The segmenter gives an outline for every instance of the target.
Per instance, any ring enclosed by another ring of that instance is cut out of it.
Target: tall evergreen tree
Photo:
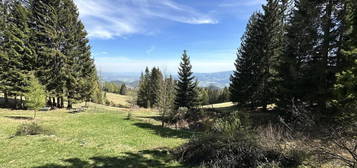
[[[261,38],[261,34],[259,31],[259,25],[258,23],[261,18],[261,14],[255,13],[251,17],[246,28],[246,31],[242,38],[241,46],[238,50],[237,54],[237,58],[235,64],[236,69],[231,77],[231,81],[229,89],[230,91],[230,98],[232,102],[237,102],[241,105],[247,105],[249,104],[253,106],[257,106],[257,100],[258,96],[255,95],[255,91],[258,89],[259,73],[259,69],[260,59],[259,54],[261,43],[259,39]]]
[[[276,94],[278,90],[277,86],[278,78],[278,69],[280,62],[280,58],[282,54],[283,45],[282,42],[284,31],[283,26],[284,7],[282,5],[280,0],[267,0],[267,4],[263,6],[263,13],[259,22],[260,32],[263,36],[258,40],[262,40],[262,44],[259,53],[260,58],[261,56],[260,68],[259,77],[260,75],[260,80],[257,92],[259,92],[263,108],[266,109],[268,104],[275,103],[277,98],[277,94]]]
[[[63,64],[65,57],[61,50],[61,45],[62,33],[60,28],[61,24],[59,17],[61,6],[60,0],[37,0],[35,1],[31,1],[32,21],[33,25],[34,37],[37,59],[36,57],[37,69],[38,69],[37,74],[41,82],[45,86],[48,96],[48,101],[49,105],[54,106],[56,96],[60,96],[59,94],[63,93],[63,88],[64,82],[62,81],[64,72]]]
[[[142,74],[140,78],[138,94],[137,95],[137,102],[138,106],[144,107],[145,108],[149,108],[151,106],[150,97],[150,78],[151,74],[148,68],[149,67],[146,67],[145,72],[145,74]]]
[[[5,27],[7,16],[6,18],[7,14],[4,1],[2,0],[0,0],[0,91],[4,93],[5,94],[5,98],[6,104],[8,100],[7,97],[6,89],[7,90],[5,83],[6,83],[6,79],[5,76],[6,72],[4,68],[8,59],[7,55],[5,55],[5,50],[4,46],[5,38],[5,33],[6,27]]]
[[[21,96],[21,101],[22,97],[26,91],[26,87],[28,84],[28,77],[27,73],[31,68],[31,62],[32,54],[31,47],[28,46],[29,43],[30,31],[28,24],[29,12],[19,1],[15,1],[8,4],[9,11],[7,21],[7,26],[5,30],[4,47],[4,52],[8,58],[4,57],[3,67],[4,73],[2,77],[5,79],[4,85],[6,93],[15,97],[15,104],[17,108],[17,96]],[[23,105],[22,101],[21,105]]]
[[[127,93],[127,88],[125,84],[126,83],[122,84],[122,85],[119,92],[121,95],[126,95]]]
[[[197,81],[193,81],[195,79],[191,70],[192,70],[192,65],[191,65],[189,56],[188,56],[186,51],[185,50],[182,56],[182,61],[180,64],[178,75],[179,75],[179,79],[177,83],[176,92],[175,104],[177,109],[181,107],[185,107],[189,109],[191,109],[197,106],[198,104],[198,94],[196,89],[197,85]]]
[[[318,35],[318,30],[320,21],[319,12],[319,7],[317,1],[301,0],[299,1],[295,1],[295,7],[291,14],[292,16],[288,22],[286,35],[285,39],[286,43],[281,61],[280,70],[280,76],[281,78],[279,96],[279,105],[282,107],[292,104],[291,101],[308,100],[312,93],[317,90],[318,86],[311,76],[313,69],[311,63],[312,59],[317,51],[317,47],[319,42]]]
[[[161,85],[163,81],[163,77],[162,73],[159,68],[153,67],[155,68],[152,68],[151,72],[149,86],[150,84],[150,101],[151,105],[150,106],[152,107],[157,105],[159,98],[159,92]]]

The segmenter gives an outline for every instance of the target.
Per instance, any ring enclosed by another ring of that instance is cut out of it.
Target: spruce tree
[[[185,107],[189,109],[195,108],[198,104],[198,94],[196,89],[197,85],[197,81],[194,81],[195,79],[191,70],[192,70],[192,65],[191,65],[189,56],[188,56],[186,51],[185,50],[182,56],[182,60],[180,64],[179,71],[178,73],[179,77],[177,84],[176,91],[175,105],[177,109],[181,107]]]
[[[63,88],[64,83],[63,79],[64,69],[63,64],[65,57],[61,50],[61,42],[62,36],[60,26],[62,26],[59,18],[60,10],[60,0],[38,0],[34,1],[31,1],[32,20],[33,26],[34,36],[33,40],[35,45],[37,58],[36,59],[36,68],[38,69],[37,74],[41,82],[45,87],[48,94],[48,104],[55,107],[55,97],[63,93]]]
[[[260,40],[261,34],[259,31],[259,26],[258,22],[260,21],[261,14],[255,12],[251,17],[246,28],[246,31],[242,38],[241,46],[238,50],[237,54],[237,58],[235,64],[236,69],[231,77],[231,81],[229,89],[230,91],[230,97],[231,101],[238,103],[241,105],[247,105],[256,106],[257,102],[258,96],[256,96],[256,91],[258,86],[259,78],[259,68],[260,60],[259,53],[262,45]]]
[[[295,1],[295,8],[292,12],[292,16],[289,20],[287,27],[287,31],[285,39],[286,43],[281,60],[281,64],[279,69],[281,78],[279,96],[279,105],[282,109],[294,103],[290,101],[301,101],[308,100],[312,93],[316,91],[318,86],[314,80],[312,74],[314,70],[310,62],[317,51],[317,47],[319,42],[318,36],[319,20],[319,9],[318,5],[315,1],[305,0]]]
[[[127,93],[127,88],[125,84],[122,84],[121,89],[120,87],[120,92],[118,92],[122,95],[126,95]]]
[[[260,49],[259,47],[259,53],[258,53],[261,58],[259,66],[260,66],[260,70],[259,74],[260,80],[257,91],[261,101],[263,108],[266,110],[268,104],[275,103],[277,100],[277,94],[276,94],[278,90],[277,83],[279,80],[278,75],[278,68],[280,63],[280,59],[282,54],[283,45],[282,41],[284,32],[283,26],[283,18],[284,14],[283,11],[283,7],[280,0],[267,0],[267,4],[263,6],[263,14],[261,15],[261,19],[259,23],[260,33],[262,33],[262,36],[259,40],[263,41]]]
[[[149,70],[148,67],[146,67],[145,72],[145,74],[142,74],[140,80],[139,84],[139,88],[137,98],[137,105],[141,107],[148,108],[151,106],[150,97],[150,77],[151,75]]]
[[[8,59],[7,55],[5,53],[4,43],[5,41],[5,33],[6,27],[5,27],[7,16],[7,14],[4,1],[2,0],[0,0],[0,91],[4,93],[5,97],[5,103],[7,103],[8,102],[6,90],[7,90],[6,84],[6,80],[5,75],[6,74],[5,69],[6,63]]]
[[[32,54],[31,47],[28,46],[29,42],[30,32],[28,24],[29,11],[19,2],[15,1],[8,4],[9,11],[6,25],[4,43],[4,52],[8,58],[3,60],[3,67],[4,73],[2,77],[5,79],[4,85],[5,91],[8,94],[15,97],[15,106],[17,109],[17,96],[20,96],[22,102],[22,97],[26,91],[25,89],[28,84],[27,74],[29,69],[31,68],[31,62]],[[21,101],[21,107],[23,104]]]
[[[163,77],[162,73],[159,68],[153,67],[155,68],[152,68],[151,72],[149,85],[150,93],[149,98],[150,96],[150,105],[151,107],[156,106],[158,102],[159,92],[163,79]]]

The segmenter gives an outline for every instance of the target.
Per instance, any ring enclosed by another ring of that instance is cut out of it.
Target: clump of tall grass
[[[16,131],[15,136],[21,136],[36,135],[43,134],[48,135],[52,133],[50,130],[46,129],[34,122],[30,122],[32,123],[28,123],[22,124],[18,127]]]

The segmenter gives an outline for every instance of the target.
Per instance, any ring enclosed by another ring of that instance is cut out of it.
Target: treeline
[[[159,68],[155,67],[150,70],[147,68],[140,78],[139,87],[137,97],[137,105],[141,107],[148,108],[158,108],[162,116],[163,126],[165,122],[169,122],[173,124],[178,122],[189,110],[193,110],[201,104],[199,90],[206,91],[198,87],[198,83],[195,79],[191,70],[192,66],[186,51],[184,51],[178,74],[178,80],[176,80],[171,76],[165,76]],[[183,108],[186,109],[184,112],[178,108]]]
[[[34,73],[44,87],[46,92],[47,102],[49,106],[62,108],[66,100],[70,109],[74,101],[102,101],[95,65],[91,55],[89,43],[84,26],[80,20],[77,8],[72,0],[32,0],[28,1],[22,0],[0,0],[0,28],[0,91],[4,93],[5,103],[8,104],[10,96],[15,99],[15,107],[24,107],[23,101],[23,97],[27,91],[29,83],[29,74]],[[16,100],[20,96],[20,102]]]
[[[119,84],[115,82],[104,82],[103,87],[103,91],[107,92],[120,94],[122,95],[126,95],[128,91],[128,89],[125,83],[121,84]]]
[[[230,93],[228,87],[223,88],[223,89],[213,86],[209,86],[204,88],[199,88],[199,99],[200,105],[205,105],[221,103],[228,102],[230,101]]]
[[[317,119],[323,116],[338,116],[344,122],[356,120],[356,85],[357,33],[356,29],[357,25],[356,1],[350,0],[325,0],[321,1],[299,0],[292,1],[282,0],[268,0],[262,11],[253,13],[247,26],[246,31],[242,38],[241,47],[237,51],[236,70],[231,78],[230,92],[232,101],[244,106],[253,108],[260,107],[267,109],[268,104],[276,104],[281,111],[288,112],[295,106],[299,106],[307,110]]]

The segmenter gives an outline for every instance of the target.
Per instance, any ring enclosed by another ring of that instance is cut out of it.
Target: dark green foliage
[[[345,67],[343,71],[337,74],[337,78],[336,83],[334,86],[334,98],[332,102],[338,112],[336,115],[336,119],[338,123],[344,126],[352,127],[357,124],[357,62],[357,3],[354,1],[348,1],[346,20],[347,23],[346,40],[342,53],[344,57],[344,61],[346,62]]]
[[[145,71],[145,74],[142,74],[140,80],[139,84],[139,88],[137,98],[137,104],[142,107],[147,108],[152,108],[158,105],[160,88],[163,82],[163,75],[159,68],[154,67],[150,72],[148,66]]]
[[[149,101],[152,103],[152,107],[157,105],[159,100],[159,91],[162,84],[163,78],[162,72],[161,72],[159,68],[154,67],[153,69],[152,67],[150,78],[150,96],[149,96],[151,100]]]
[[[114,82],[104,82],[103,90],[107,92],[116,93],[120,93],[121,86],[118,84]]]
[[[120,92],[118,92],[122,95],[126,95],[127,93],[127,88],[125,84],[122,84],[121,89],[120,87]]]
[[[69,101],[68,105],[70,108],[73,100],[80,100],[89,101],[93,92],[96,81],[96,72],[93,59],[91,59],[87,36],[83,25],[79,19],[79,15],[76,6],[72,0],[52,0],[20,1],[17,0],[13,1],[6,1],[5,6],[1,1],[1,19],[0,24],[1,28],[0,37],[1,49],[0,56],[1,72],[0,89],[5,95],[5,100],[9,96],[14,96],[16,101],[18,95],[21,97],[26,93],[26,88],[28,84],[28,73],[34,70],[36,75],[40,80],[41,84],[45,86],[48,103],[51,106],[63,107],[65,95]],[[23,105],[21,98],[21,105]]]
[[[137,105],[141,107],[147,108],[151,107],[150,97],[150,77],[151,75],[149,70],[148,67],[146,67],[145,72],[145,74],[142,73],[140,78],[139,87],[137,98]]]
[[[246,31],[242,38],[242,42],[240,47],[237,53],[237,59],[235,63],[236,69],[231,77],[230,92],[230,97],[231,101],[235,102],[239,102],[240,105],[257,105],[258,97],[256,92],[258,89],[259,76],[260,70],[258,65],[260,64],[259,50],[258,46],[260,42],[261,34],[259,31],[259,25],[258,23],[262,14],[256,13],[251,16],[251,17],[247,26]]]
[[[20,125],[17,129],[15,135],[18,136],[25,136],[32,135],[47,134],[47,135],[51,134],[51,131],[47,130],[40,126],[36,123],[34,122],[30,122],[32,123],[28,123]]]
[[[189,56],[187,54],[185,50],[182,56],[182,62],[180,63],[179,72],[178,71],[179,78],[177,83],[176,92],[175,105],[177,110],[180,107],[185,107],[189,109],[196,107],[198,104],[198,95],[196,87],[197,87],[197,81],[194,81],[194,77],[191,75],[193,74],[191,70],[192,69],[192,65],[191,65]]]
[[[27,75],[28,71],[32,68],[32,55],[33,55],[30,45],[29,47],[30,31],[28,23],[29,17],[29,12],[18,0],[13,2],[7,2],[7,5],[6,5],[8,13],[6,16],[6,28],[4,32],[3,51],[4,51],[2,59],[2,88],[5,93],[10,96],[23,96],[26,90],[25,89],[28,84],[27,81]],[[17,109],[17,102],[16,107]]]

